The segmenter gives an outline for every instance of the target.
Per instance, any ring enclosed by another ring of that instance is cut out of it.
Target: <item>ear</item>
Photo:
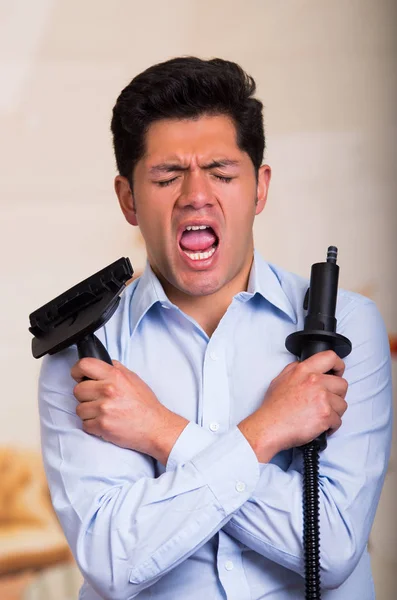
[[[138,224],[136,216],[136,211],[134,199],[131,188],[130,184],[127,178],[122,176],[116,176],[114,184],[115,190],[119,201],[120,207],[122,211],[127,222],[136,227]]]
[[[271,177],[271,170],[270,166],[266,165],[262,165],[259,169],[258,173],[257,194],[257,200],[255,214],[257,215],[261,213],[264,208],[266,204],[268,191],[269,186]]]

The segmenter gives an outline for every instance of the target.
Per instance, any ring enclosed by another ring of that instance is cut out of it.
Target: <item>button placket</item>
[[[230,411],[230,407],[229,384],[227,374],[227,369],[223,345],[223,336],[215,336],[208,344],[204,360],[203,374],[202,409],[203,421],[202,425],[215,434],[227,431],[228,427]]]
[[[242,560],[242,553],[238,542],[229,536],[221,530],[218,535],[219,535],[217,558],[217,562],[219,578],[227,596],[228,600],[241,600],[247,598],[251,598],[251,592],[248,583]]]

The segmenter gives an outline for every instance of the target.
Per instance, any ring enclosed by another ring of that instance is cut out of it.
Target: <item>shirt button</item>
[[[243,492],[245,490],[246,486],[244,482],[238,481],[235,486],[236,491],[241,492]]]
[[[232,561],[229,560],[225,562],[224,566],[227,571],[231,571],[234,567],[234,565]]]
[[[209,426],[209,429],[214,432],[218,431],[220,426],[219,427],[219,423],[215,422],[211,422]]]
[[[219,357],[217,353],[213,351],[211,351],[209,355],[211,359],[215,361],[218,360]]]

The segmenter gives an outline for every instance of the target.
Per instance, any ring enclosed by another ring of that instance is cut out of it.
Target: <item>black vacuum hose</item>
[[[319,511],[319,450],[315,443],[309,443],[303,449],[303,462],[304,466],[303,479],[303,542],[305,562],[305,579],[306,599],[315,600],[321,599],[320,553],[320,534]]]

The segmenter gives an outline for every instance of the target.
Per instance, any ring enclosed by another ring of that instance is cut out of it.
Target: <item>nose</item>
[[[197,210],[201,209],[207,205],[213,205],[214,201],[209,180],[208,179],[208,174],[198,169],[196,170],[188,171],[185,175],[183,181],[180,196],[178,200],[179,207],[186,207],[190,206]]]

